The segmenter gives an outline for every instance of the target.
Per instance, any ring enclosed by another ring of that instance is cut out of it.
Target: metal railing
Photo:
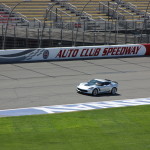
[[[34,27],[38,26],[38,28],[41,28],[42,24],[42,22],[38,19],[34,17]]]
[[[4,15],[6,16],[2,18],[5,20],[9,17],[10,17],[9,20],[9,22],[8,23],[12,25],[16,25],[17,27],[18,24],[23,25],[21,23],[26,23],[27,27],[28,25],[29,27],[30,23],[27,18],[27,17],[22,14],[18,12],[12,12],[11,15],[15,16],[13,17],[9,16],[9,15],[11,11],[11,8],[7,5],[3,3],[1,3],[1,8],[3,8],[3,10],[6,14],[7,11],[8,15],[8,16]],[[20,20],[20,22],[19,21],[17,22],[18,21],[14,22],[13,23],[14,18],[16,20]],[[5,21],[4,23],[6,23]]]
[[[57,15],[61,16],[62,19],[63,19],[63,16],[65,18],[65,17],[69,17],[69,21],[72,22],[72,16],[70,14],[66,13],[66,12],[58,8],[56,8],[55,12],[56,12],[56,17]],[[57,22],[57,19],[56,22]],[[64,19],[64,20],[66,20]]]
[[[58,14],[57,15],[56,11],[50,10],[48,18],[48,20],[56,22],[56,21],[60,21],[61,22],[62,21],[62,17]]]
[[[117,9],[118,14],[120,11],[122,15],[123,14],[124,15],[124,19],[128,20],[128,17],[130,17],[130,19],[134,20],[135,19],[135,15],[120,7],[119,6],[117,3],[115,3],[109,2],[109,6],[114,9],[117,7],[118,7]],[[138,17],[139,17],[139,16],[138,15]],[[137,18],[136,17],[136,19],[137,19]]]
[[[101,22],[93,21],[84,21],[80,22],[80,26],[78,32],[78,33],[75,31],[77,31],[76,22],[58,22],[60,23],[53,22],[50,27],[45,27],[45,29],[43,30],[42,47],[46,47],[73,46],[75,38],[76,38],[76,46],[93,45],[117,44],[119,44],[150,43],[150,22],[149,20],[141,21],[134,21],[134,24],[129,28],[128,24],[132,21],[124,21],[126,20],[120,22],[116,21],[113,22],[113,26],[112,27],[111,22],[105,21],[99,21]],[[8,26],[7,39],[6,37],[5,45],[5,49],[24,48],[35,48],[39,47],[39,43],[41,36],[41,28],[37,27],[38,28],[32,28],[27,26],[23,27],[17,26]],[[5,27],[4,25],[0,25],[0,49],[2,49],[2,43],[5,31]],[[111,33],[111,39],[109,39],[110,35],[110,31]],[[79,36],[76,36],[76,32],[78,35]],[[124,24],[123,26],[120,24]],[[143,25],[144,22],[144,27]]]
[[[107,15],[112,17],[113,18],[117,19],[124,20],[125,16],[121,13],[117,11],[116,10],[115,8],[111,8],[111,7],[102,2],[99,2],[99,6],[98,10],[103,13],[107,14]]]

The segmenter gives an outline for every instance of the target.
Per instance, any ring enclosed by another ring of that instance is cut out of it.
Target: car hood
[[[83,89],[88,89],[92,87],[95,87],[95,85],[88,85],[88,83],[86,82],[82,83],[81,83],[76,87]]]

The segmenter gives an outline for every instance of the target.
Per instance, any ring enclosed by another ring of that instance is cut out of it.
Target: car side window
[[[105,85],[105,81],[104,83],[101,83],[101,86],[104,86]]]
[[[105,82],[105,85],[109,85],[111,83],[109,82]]]
[[[98,86],[102,86],[102,83],[101,82],[97,82],[96,85]]]

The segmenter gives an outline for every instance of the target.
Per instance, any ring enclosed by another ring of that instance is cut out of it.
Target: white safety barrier
[[[143,56],[150,55],[150,44],[130,44],[128,45],[115,45],[95,46],[89,46],[71,47],[67,47],[47,48],[39,48],[27,49],[23,49],[1,50],[0,53],[0,63],[18,62],[38,61],[63,60],[83,59],[103,58],[116,57],[124,57]]]

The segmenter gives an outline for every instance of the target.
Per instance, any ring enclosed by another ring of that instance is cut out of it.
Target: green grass
[[[78,112],[57,114],[39,115],[32,116],[10,117],[0,118],[0,149],[3,150],[150,150],[150,105],[143,106],[129,107],[119,108],[103,109],[99,110],[85,111]]]

